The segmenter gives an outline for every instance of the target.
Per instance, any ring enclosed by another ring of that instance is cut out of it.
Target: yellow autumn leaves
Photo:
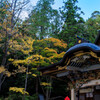
[[[30,37],[26,36],[22,37],[24,38],[19,38],[21,42],[19,42],[15,40],[10,40],[10,50],[11,48],[12,52],[14,51],[18,51],[22,52],[22,54],[26,55],[29,57],[27,57],[24,59],[15,59],[9,58],[8,61],[12,62],[13,65],[18,66],[20,64],[28,65],[31,64],[33,66],[48,66],[48,65],[53,63],[54,62],[56,61],[54,59],[58,58],[56,59],[62,58],[65,53],[66,52],[58,53],[57,51],[57,47],[64,48],[68,47],[67,46],[67,44],[59,40],[60,39],[51,38],[39,40],[36,41]],[[37,45],[39,44],[40,46],[40,42],[41,44],[45,44],[42,46],[44,46],[47,42],[48,44],[46,46],[46,47],[42,47]],[[48,46],[50,44],[52,44],[54,47],[54,49]],[[32,55],[28,56],[30,55],[28,54],[32,53]],[[34,42],[36,43],[37,41],[37,44],[34,44]],[[56,46],[56,50],[55,48]],[[48,42],[49,40],[49,43]]]
[[[0,73],[2,73],[6,75],[8,77],[12,76],[11,75],[11,74],[4,66],[0,66]]]
[[[6,69],[2,66],[0,66],[0,73],[4,72]]]
[[[43,82],[39,85],[46,86],[51,86],[51,83]]]
[[[26,94],[28,95],[30,94],[26,91],[25,90],[24,88],[12,87],[11,88],[10,86],[9,91],[18,92],[22,94]]]
[[[32,46],[34,41],[36,40],[34,40],[30,37],[27,37],[27,38],[26,42],[23,38],[22,40],[23,44],[23,49],[20,50],[25,54],[30,54],[28,53],[32,52],[33,48]]]
[[[16,51],[20,51],[24,54],[28,54],[27,55],[31,52],[32,52],[33,48],[32,46],[34,41],[36,41],[30,37],[26,36],[23,37],[25,38],[19,38],[21,42],[19,42],[16,40],[10,40],[9,44],[11,49],[11,50]],[[19,35],[22,36],[22,34]]]
[[[44,60],[45,57],[43,57],[40,55],[33,55],[26,58],[27,59],[21,60],[15,59],[15,60],[10,58],[9,60],[8,58],[8,61],[12,61],[12,64],[16,66],[18,66],[20,64],[26,64],[24,65],[32,64],[32,63],[41,59],[42,60]]]
[[[49,38],[48,41],[52,41],[54,44],[54,46],[66,48],[68,46],[66,45],[68,44],[64,43],[58,39],[54,38]]]
[[[43,49],[45,49],[45,52],[49,52],[57,54],[57,51],[53,49],[51,49],[47,47]]]
[[[54,63],[59,61],[59,59],[60,59],[64,56],[65,52],[59,52],[58,48],[63,48],[63,49],[67,48],[67,44],[60,40],[59,39],[51,38],[39,40],[35,40],[30,37],[25,35],[23,37],[21,33],[20,32],[18,36],[17,33],[13,38],[9,40],[9,55],[13,53],[16,54],[18,53],[16,52],[21,52],[19,53],[23,56],[22,60],[21,58],[16,59],[10,58],[8,58],[8,61],[12,63],[14,66],[18,67],[18,69],[11,73],[4,68],[5,67],[0,67],[0,73],[5,73],[8,77],[12,75],[13,74],[20,72],[25,72],[26,70],[24,66],[25,65],[30,65],[36,67],[43,66],[47,66]],[[33,73],[32,75],[33,77],[37,77],[37,75]],[[40,45],[40,44],[44,44],[45,45]]]
[[[64,56],[65,52],[61,52],[63,53],[53,55],[53,56],[46,58],[48,57],[44,57],[40,55],[34,55],[30,56],[23,60],[21,60],[15,59],[15,60],[10,58],[10,59],[7,60],[10,61],[11,61],[13,65],[18,66],[19,64],[23,64],[27,65],[31,64],[32,65],[39,65],[37,64],[43,65],[41,64],[46,63],[46,59],[49,63],[52,63],[52,60],[56,58],[62,58]],[[44,66],[45,66],[45,65],[44,64]]]
[[[65,43],[61,40],[54,38],[45,38],[47,39],[37,40],[41,42],[48,41],[53,43],[51,44],[57,47],[67,48],[67,44]]]

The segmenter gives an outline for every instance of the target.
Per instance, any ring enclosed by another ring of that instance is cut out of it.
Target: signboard
[[[93,93],[86,93],[86,98],[92,98],[93,97]]]
[[[100,85],[95,87],[97,88],[95,89],[100,90]]]
[[[93,92],[95,90],[91,88],[86,88],[88,89],[80,89],[80,93],[86,93]]]

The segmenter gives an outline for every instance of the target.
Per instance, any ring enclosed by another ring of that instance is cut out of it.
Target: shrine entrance
[[[100,80],[95,80],[93,81],[89,82],[91,83],[86,84],[85,83],[83,87],[85,88],[81,88],[79,91],[79,100],[100,100],[100,84],[99,84]],[[98,85],[96,85],[97,83]],[[95,85],[94,86],[94,84],[95,84]],[[90,85],[92,86],[89,86]],[[84,87],[85,86],[87,87]],[[76,100],[77,100],[77,99],[76,98]]]
[[[71,100],[100,100],[100,32],[99,30],[99,34],[94,44],[87,41],[83,41],[83,43],[77,44],[67,50],[67,51],[63,57],[60,61],[49,66],[43,67],[38,68],[38,69],[42,74],[43,75],[48,75],[54,77],[60,78],[62,80],[66,81],[68,84],[68,90],[71,91]]]
[[[80,93],[79,100],[100,100],[100,88],[99,90],[95,88],[97,87],[95,85],[94,89],[88,88],[84,91],[88,93]],[[91,91],[92,89],[93,91],[94,92]],[[99,87],[100,87],[100,86],[99,85]]]

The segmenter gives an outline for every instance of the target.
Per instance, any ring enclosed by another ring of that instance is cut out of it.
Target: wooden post
[[[73,87],[71,90],[71,100],[75,100],[75,92]]]
[[[79,100],[79,89],[77,93],[78,97],[78,100]]]

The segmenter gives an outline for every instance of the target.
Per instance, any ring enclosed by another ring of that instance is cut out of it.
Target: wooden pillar
[[[73,87],[71,90],[71,100],[75,100],[75,92]]]
[[[77,93],[78,100],[79,100],[79,89]]]

